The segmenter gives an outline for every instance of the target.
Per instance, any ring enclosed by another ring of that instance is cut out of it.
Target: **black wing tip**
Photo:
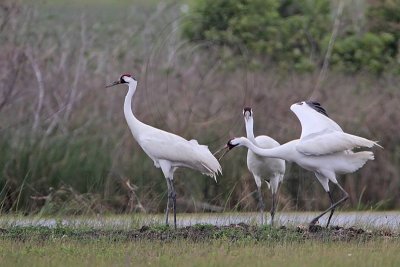
[[[326,111],[321,105],[319,102],[313,101],[305,101],[307,105],[314,109],[316,111],[326,116],[327,117],[329,117]]]

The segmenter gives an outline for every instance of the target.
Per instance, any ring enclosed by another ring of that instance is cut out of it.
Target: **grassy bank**
[[[134,243],[124,243],[104,241],[94,242],[61,241],[39,242],[27,242],[23,243],[12,241],[3,241],[0,250],[0,259],[3,266],[94,266],[124,266],[128,265],[141,266],[263,266],[302,266],[306,267],[321,266],[341,266],[345,267],[364,266],[396,266],[400,260],[398,252],[400,248],[399,243],[382,241],[365,243],[328,244],[314,243],[310,242],[280,245],[263,244],[231,244],[217,241],[209,243],[195,243],[183,241],[175,241],[167,243],[161,242],[151,242],[147,241]]]
[[[149,266],[241,266],[245,265],[260,266],[330,266],[396,266],[400,258],[397,252],[400,247],[397,236],[381,232],[366,232],[360,229],[346,229],[332,228],[328,230],[321,229],[311,232],[306,229],[294,228],[290,229],[284,228],[276,229],[268,227],[256,227],[241,224],[224,227],[216,227],[208,225],[199,225],[183,228],[176,231],[164,226],[154,226],[128,231],[77,229],[58,227],[52,229],[40,227],[15,227],[1,230],[0,260],[3,266],[27,265],[32,266],[70,266],[74,265],[97,266],[118,266],[122,265]]]

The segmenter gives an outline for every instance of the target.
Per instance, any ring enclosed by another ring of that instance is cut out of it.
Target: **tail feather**
[[[204,174],[213,178],[214,178],[215,182],[217,182],[217,180],[216,176],[219,174],[223,175],[222,174],[222,170],[221,167],[218,162],[218,167],[213,169],[210,168],[210,167],[203,163],[201,163],[204,168],[208,170],[209,171],[202,174]]]
[[[217,180],[216,176],[220,174],[222,175],[222,169],[219,162],[218,161],[212,154],[206,146],[204,150],[205,153],[203,154],[201,163],[204,168],[209,172],[207,173],[203,173],[209,176],[214,178],[215,182],[217,182]]]
[[[198,163],[203,167],[198,169],[203,173],[203,174],[211,177],[214,178],[215,182],[217,182],[217,176],[218,174],[222,174],[222,169],[218,161],[210,151],[207,145],[201,145],[194,139],[189,141],[191,144],[193,149],[193,153],[194,157]]]
[[[352,173],[356,171],[365,165],[368,160],[374,160],[374,156],[373,152],[369,151],[363,151],[359,152],[353,153],[347,155],[346,163],[342,171],[344,173]]]

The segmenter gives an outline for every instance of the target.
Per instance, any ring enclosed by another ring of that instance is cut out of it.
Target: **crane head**
[[[248,120],[253,116],[253,112],[251,108],[252,107],[245,107],[243,110],[243,114],[246,120]]]
[[[215,152],[213,154],[215,157],[218,153],[223,152],[221,156],[217,159],[220,160],[233,148],[239,145],[239,143],[234,140],[238,138],[233,138],[229,140],[226,145],[225,145]]]
[[[128,74],[124,74],[120,76],[119,80],[115,81],[112,83],[106,86],[106,88],[114,86],[120,84],[128,83],[132,81],[135,81],[136,83],[136,80],[132,75]]]
[[[226,147],[230,150],[239,145],[240,145],[240,138],[234,138],[230,139],[227,143]]]

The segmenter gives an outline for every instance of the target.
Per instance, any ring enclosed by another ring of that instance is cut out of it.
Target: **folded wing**
[[[181,166],[196,169],[204,174],[213,177],[216,181],[216,175],[221,172],[221,167],[218,161],[209,150],[207,146],[198,144],[197,140],[191,140],[189,141],[179,136],[162,131],[159,133],[153,133],[139,138],[138,142],[145,152],[152,158],[156,160],[160,160],[164,159],[170,161],[176,166]]]

